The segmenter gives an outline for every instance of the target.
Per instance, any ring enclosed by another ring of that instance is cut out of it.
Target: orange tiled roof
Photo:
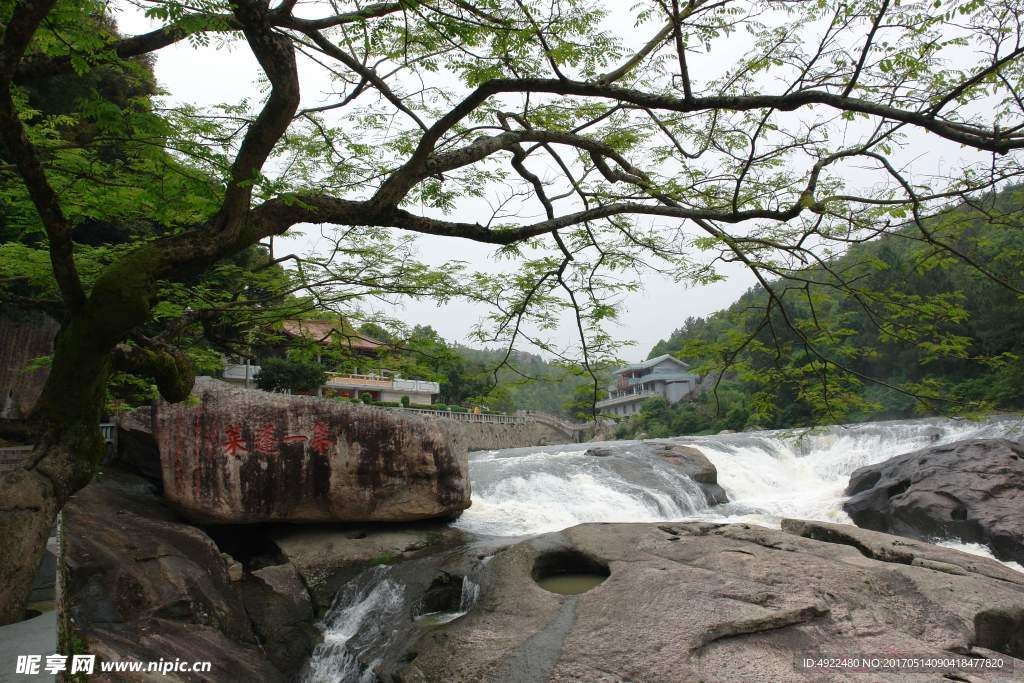
[[[301,337],[325,345],[329,344],[336,340],[340,343],[355,350],[373,350],[385,345],[385,343],[353,330],[342,332],[342,324],[331,321],[318,320],[292,319],[283,321],[282,328],[284,333],[294,337]]]

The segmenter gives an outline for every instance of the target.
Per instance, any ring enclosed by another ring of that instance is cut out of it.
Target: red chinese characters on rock
[[[277,427],[271,423],[265,423],[255,432],[252,442],[252,452],[264,455],[276,455],[281,444],[291,444],[295,443],[308,444],[311,451],[325,457],[335,444],[335,439],[331,437],[329,425],[323,422],[316,422],[313,426],[312,435],[308,436],[304,434],[288,434],[279,439],[277,435]],[[229,424],[225,429],[226,440],[222,445],[223,451],[225,455],[237,457],[250,452],[243,434],[243,424]]]
[[[272,424],[268,423],[263,425],[256,434],[254,444],[254,451],[266,455],[272,455],[276,453],[278,449],[278,441],[276,437],[276,427]]]
[[[321,422],[316,422],[314,425],[312,438],[310,442],[310,448],[319,455],[324,456],[334,445],[334,440],[330,438],[328,424]]]
[[[235,424],[229,424],[225,430],[225,434],[227,441],[223,444],[224,454],[237,457],[243,453],[249,453],[243,438],[241,425]]]

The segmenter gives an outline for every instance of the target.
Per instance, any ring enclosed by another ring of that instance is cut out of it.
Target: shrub
[[[402,407],[408,408],[410,405],[410,401],[411,403],[409,396],[402,396],[400,402]]]
[[[261,369],[256,378],[256,383],[259,388],[268,391],[282,391],[303,392],[315,390],[324,384],[326,376],[322,367],[315,362],[301,361],[296,361],[280,358],[271,358],[261,362]]]

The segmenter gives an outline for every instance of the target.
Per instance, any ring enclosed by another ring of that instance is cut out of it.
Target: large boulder
[[[850,670],[803,669],[799,664],[808,655],[843,656],[964,657],[1012,662],[999,671],[965,670],[947,675],[955,680],[1009,680],[1024,667],[1024,576],[992,560],[850,527],[787,521],[783,531],[742,524],[588,524],[526,540],[498,552],[484,567],[477,604],[465,616],[403,640],[403,650],[384,661],[364,662],[384,679],[411,682],[488,680],[497,683],[536,681],[856,681],[866,676]],[[543,589],[534,577],[578,571],[609,575],[602,583],[579,595],[565,595]],[[943,673],[884,673],[885,680],[934,681]]]
[[[1003,439],[961,441],[946,445],[929,447],[856,470],[851,476],[846,492],[850,497],[844,504],[844,509],[858,526],[924,540],[936,538],[958,538],[964,541],[988,545],[997,558],[1024,563],[1024,445]]]
[[[215,543],[199,529],[181,522],[156,494],[151,484],[138,476],[111,469],[79,493],[64,507],[61,535],[63,542],[60,599],[63,650],[95,654],[101,660],[157,661],[170,658],[212,662],[213,670],[205,676],[171,675],[160,680],[233,680],[284,681],[284,676],[261,653],[242,600],[228,573],[227,563]],[[148,680],[145,675],[133,678],[119,673],[117,680]]]
[[[650,459],[657,459],[670,464],[681,473],[693,481],[702,492],[709,506],[728,502],[728,497],[717,481],[717,469],[701,451],[694,447],[665,440],[651,440],[638,443],[612,444],[591,447],[585,451],[586,456],[605,458],[605,465],[610,469],[622,472],[630,481],[642,481],[648,477],[652,488],[657,489],[663,487],[664,483],[655,470],[646,471],[644,465],[650,466]]]
[[[155,416],[155,432],[160,449],[165,497],[189,519],[208,523],[404,521],[455,516],[471,504],[467,452],[456,439],[435,420],[344,402],[242,389],[209,379],[197,382],[194,400],[172,405],[160,403]]]
[[[238,585],[241,589],[245,608],[264,651],[271,662],[291,679],[298,673],[320,639],[320,631],[314,626],[315,620],[314,611],[310,596],[297,571],[289,562],[253,570],[244,576]]]

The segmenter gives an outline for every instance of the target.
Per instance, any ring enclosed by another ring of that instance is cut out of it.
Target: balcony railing
[[[596,407],[600,409],[609,406],[632,402],[638,400],[645,400],[649,398],[662,396],[658,391],[646,391],[644,392],[628,392],[612,396],[596,403]]]
[[[428,393],[433,394],[440,393],[440,387],[439,383],[431,381],[396,378],[393,381],[393,387],[395,391],[406,391],[418,393]]]
[[[340,373],[327,373],[327,379],[324,386],[330,388],[363,388],[382,389],[421,394],[436,394],[441,393],[439,383],[430,381],[388,377],[374,374]],[[240,381],[248,380],[253,381],[258,375],[261,369],[260,365],[252,365],[228,363],[224,367],[222,375],[224,379]]]
[[[528,416],[490,413],[480,413],[432,410],[427,409],[405,408],[379,407],[380,410],[391,411],[445,419],[462,422],[477,423],[523,424],[532,420]]]
[[[393,380],[375,375],[349,374],[328,373],[325,386],[330,387],[358,387],[391,388],[393,385]]]

